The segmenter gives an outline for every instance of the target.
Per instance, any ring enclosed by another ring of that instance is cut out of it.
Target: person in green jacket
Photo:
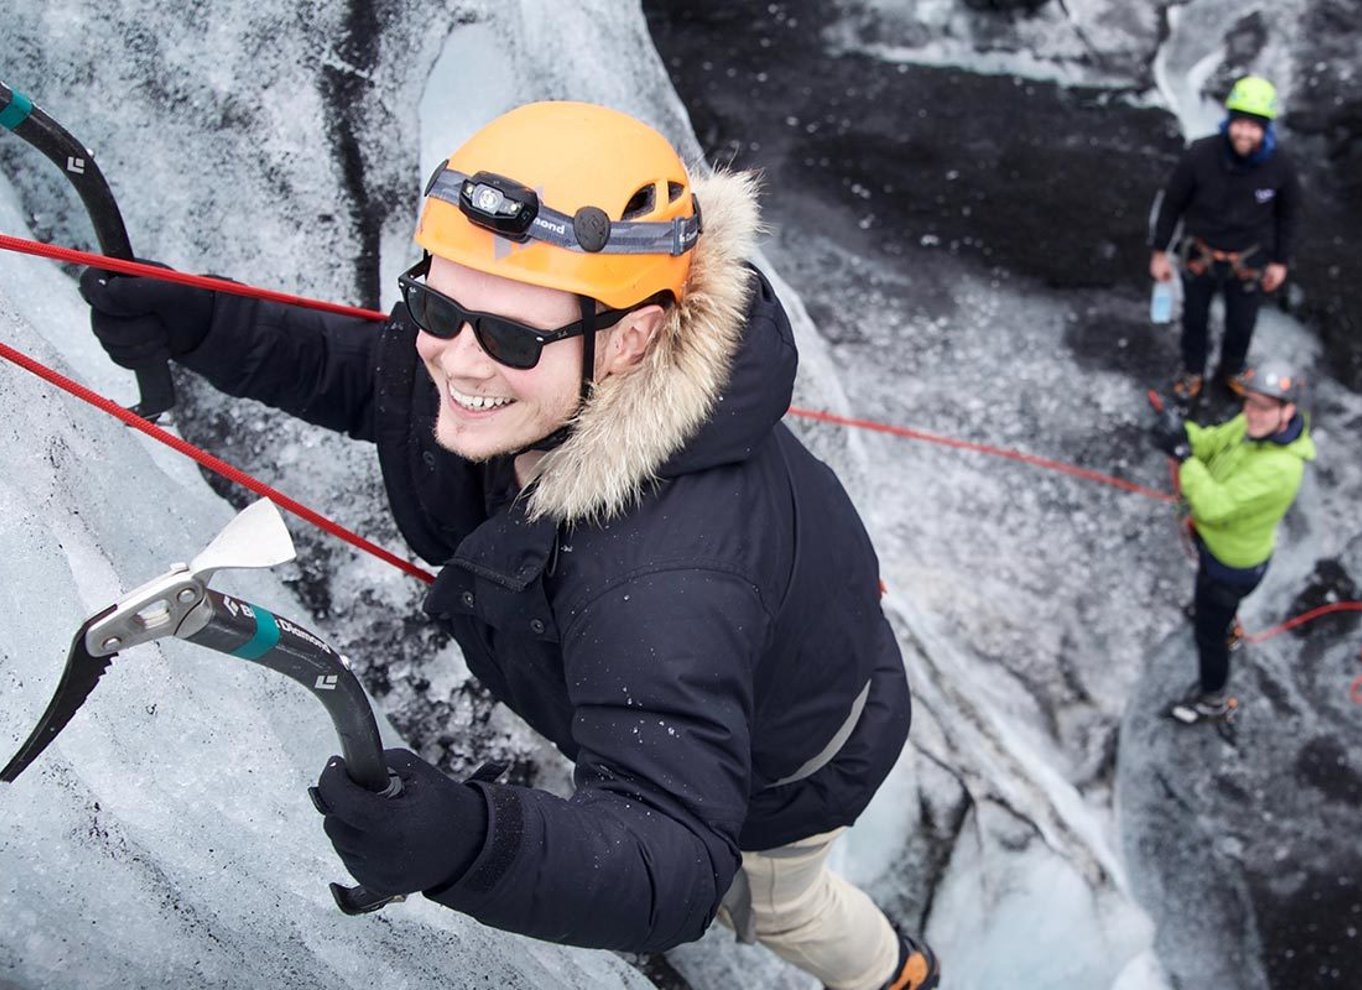
[[[1297,496],[1306,464],[1316,457],[1306,414],[1298,407],[1305,383],[1292,367],[1276,361],[1245,369],[1232,384],[1243,399],[1243,412],[1223,424],[1203,427],[1170,413],[1159,420],[1151,431],[1154,444],[1179,461],[1178,477],[1183,498],[1189,510],[1199,556],[1193,610],[1199,665],[1199,685],[1187,699],[1173,706],[1169,713],[1184,723],[1226,716],[1230,706],[1224,691],[1229,678],[1230,640],[1239,603],[1260,583],[1270,563],[1279,523]]]

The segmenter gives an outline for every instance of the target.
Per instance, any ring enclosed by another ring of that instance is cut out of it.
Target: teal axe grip
[[[0,113],[0,126],[12,131],[26,120],[33,110],[33,103],[24,93],[11,89],[9,102]]]

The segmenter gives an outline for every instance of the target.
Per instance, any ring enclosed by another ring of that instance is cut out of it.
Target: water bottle
[[[1154,281],[1150,302],[1150,320],[1155,324],[1166,324],[1171,321],[1174,301],[1174,293],[1172,279],[1165,281]]]

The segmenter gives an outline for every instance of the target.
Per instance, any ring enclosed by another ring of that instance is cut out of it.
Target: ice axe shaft
[[[79,195],[92,223],[102,253],[123,260],[135,260],[124,222],[110,188],[89,150],[23,93],[0,81],[0,124],[40,152],[62,170]],[[173,407],[177,398],[167,359],[153,360],[135,370],[141,397],[131,410],[152,421]]]
[[[359,786],[391,798],[400,792],[400,780],[386,768],[377,726],[363,689],[343,658],[321,639],[308,630],[261,607],[208,589],[204,598],[185,621],[202,624],[200,631],[180,635],[186,641],[269,667],[304,685],[326,708],[338,735],[348,774]],[[404,897],[376,894],[361,886],[347,887],[332,882],[329,887],[340,910],[349,915],[368,913]]]
[[[185,621],[177,637],[212,650],[270,668],[303,685],[323,704],[335,727],[351,779],[374,793],[386,791],[390,784],[377,725],[358,680],[335,650],[307,629],[260,606],[207,588],[203,597]]]

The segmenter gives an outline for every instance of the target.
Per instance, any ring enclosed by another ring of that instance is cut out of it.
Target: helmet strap
[[[580,399],[583,404],[589,396],[594,379],[596,323],[596,300],[584,295],[578,295],[581,318],[583,344],[582,373]]]
[[[596,333],[596,300],[584,295],[577,295],[581,317],[583,348],[582,367],[578,406],[574,413],[579,412],[589,396],[594,382],[595,341]],[[571,435],[573,423],[569,422],[545,436],[512,453],[511,458],[532,450],[550,451],[563,444]]]

